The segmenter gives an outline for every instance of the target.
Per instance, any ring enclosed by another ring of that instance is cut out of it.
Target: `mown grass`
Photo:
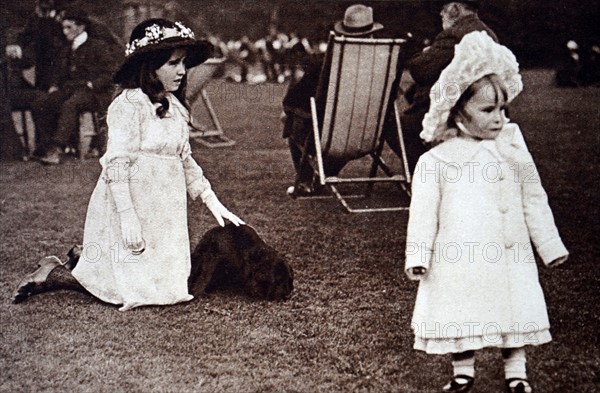
[[[87,202],[100,170],[97,162],[69,160],[59,167],[44,168],[33,162],[2,164],[0,174],[0,241],[2,264],[0,268],[0,391],[239,392],[437,392],[452,370],[446,357],[427,356],[412,350],[411,316],[416,287],[402,273],[407,213],[359,215],[345,214],[333,200],[292,201],[284,193],[294,174],[284,140],[280,137],[279,104],[285,87],[277,85],[245,86],[216,81],[209,84],[209,93],[227,134],[238,142],[232,148],[208,149],[195,144],[195,154],[224,203],[257,229],[266,241],[288,256],[295,270],[295,291],[290,301],[279,303],[252,301],[234,292],[219,293],[172,307],[147,307],[124,313],[80,293],[58,292],[37,296],[18,306],[10,303],[12,291],[20,278],[32,269],[39,258],[50,253],[63,256],[71,245],[81,241]],[[539,267],[552,323],[553,343],[529,350],[529,376],[539,392],[596,392],[600,385],[599,311],[598,218],[598,137],[600,89],[560,89],[552,88],[550,71],[524,72],[526,90],[511,107],[511,117],[521,126],[538,165],[563,238],[572,254],[569,263],[555,270]],[[502,362],[498,351],[486,350],[477,355],[477,392],[501,392],[503,388]],[[198,202],[189,202],[191,240],[193,244],[215,223]],[[347,170],[359,170],[359,164]]]

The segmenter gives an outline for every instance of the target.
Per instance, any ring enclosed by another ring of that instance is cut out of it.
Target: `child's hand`
[[[417,266],[419,267],[413,267],[412,270],[412,274],[416,276],[421,276],[425,274],[427,270],[425,267]]]
[[[427,272],[427,268],[420,266],[416,266],[418,267],[413,267],[407,270],[407,275],[410,280],[416,281],[421,280],[426,273]]]
[[[566,261],[568,257],[568,255],[567,255],[557,258],[549,263],[548,262],[548,267],[553,268],[560,265]]]

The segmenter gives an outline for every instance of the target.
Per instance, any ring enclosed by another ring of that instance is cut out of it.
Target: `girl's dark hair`
[[[139,64],[136,72],[134,72],[130,78],[121,84],[121,88],[140,88],[149,97],[151,102],[160,104],[156,110],[157,115],[161,118],[164,118],[169,108],[169,102],[167,98],[167,93],[162,83],[157,77],[156,70],[165,64],[170,58],[175,49],[164,49],[157,50],[147,54],[139,60]],[[185,99],[187,83],[187,73],[183,78],[178,90],[172,93],[189,111],[189,107]]]
[[[456,118],[460,115],[469,119],[470,117],[468,113],[464,110],[467,103],[480,89],[482,85],[489,84],[493,89],[493,95],[494,103],[496,104],[500,101],[499,92],[502,94],[502,100],[506,103],[508,99],[508,92],[506,86],[497,74],[487,74],[470,85],[462,94],[455,105],[450,111],[447,122],[448,128],[456,128]],[[486,89],[483,93],[487,99],[491,97],[490,92]]]

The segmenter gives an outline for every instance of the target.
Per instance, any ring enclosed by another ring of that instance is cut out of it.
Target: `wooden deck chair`
[[[210,148],[231,146],[235,145],[235,141],[229,138],[225,135],[205,88],[206,83],[210,80],[219,67],[225,59],[211,58],[204,63],[191,69],[188,76],[188,80],[193,82],[199,86],[198,90],[187,99],[191,106],[197,100],[198,96],[201,96],[204,107],[208,113],[210,120],[212,124],[211,128],[207,129],[195,122],[192,116],[192,129],[190,133],[190,139],[193,139]]]
[[[101,143],[99,144],[103,146],[97,146],[98,151],[94,154],[90,155],[92,146],[92,139],[96,137],[102,137],[101,133],[102,131],[98,112],[86,111],[79,114],[79,135],[77,149],[78,159],[84,159],[90,157],[98,158],[104,152],[100,151],[106,147]],[[106,132],[105,128],[104,132]]]
[[[12,108],[11,114],[15,130],[22,142],[23,146],[23,160],[25,161],[29,160],[31,154],[35,149],[35,127],[30,109],[24,108]]]
[[[401,151],[400,164],[402,173],[394,174],[384,161],[381,155],[384,144],[382,132],[391,91],[396,75],[401,44],[406,41],[399,39],[383,39],[342,37],[331,34],[330,39],[332,59],[322,123],[319,123],[315,98],[311,97],[311,109],[316,160],[308,158],[319,179],[321,185],[327,186],[348,212],[358,213],[408,210],[408,206],[398,206],[374,208],[352,208],[346,199],[358,195],[342,195],[337,186],[344,183],[367,183],[367,190],[360,197],[370,196],[374,182],[393,182],[410,198],[410,178],[397,106],[393,105]],[[368,176],[347,178],[326,176],[323,156],[357,159],[368,155],[372,158],[372,165]],[[379,168],[384,172],[385,176],[376,176]],[[304,157],[310,151],[305,144]]]

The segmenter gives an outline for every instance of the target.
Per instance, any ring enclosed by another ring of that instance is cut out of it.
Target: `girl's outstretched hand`
[[[223,210],[219,210],[220,217],[211,209],[212,214],[213,214],[221,226],[224,226],[224,223],[223,218],[226,219],[232,223],[237,226],[246,224],[245,223],[245,222],[225,208],[222,204],[221,206]]]
[[[202,193],[201,198],[213,215],[221,227],[225,225],[224,219],[228,220],[232,223],[237,226],[245,224],[246,223],[234,214],[229,211],[218,199],[216,195],[211,189]]]

